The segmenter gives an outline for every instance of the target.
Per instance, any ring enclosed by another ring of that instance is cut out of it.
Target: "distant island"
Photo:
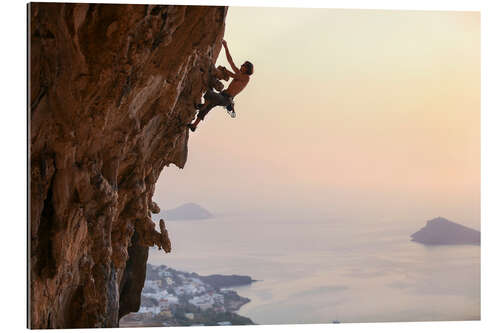
[[[254,324],[251,319],[239,315],[235,313],[243,305],[251,301],[249,299],[238,295],[235,291],[221,288],[249,284],[255,281],[250,276],[234,275],[215,275],[203,276],[193,273],[179,271],[164,265],[156,266],[147,264],[146,279],[141,297],[141,304],[139,312],[126,315],[120,320],[120,327],[195,326],[230,325],[243,325]]]
[[[428,245],[450,245],[467,244],[480,245],[480,232],[476,230],[469,228],[448,220],[442,217],[438,217],[428,221],[425,227],[411,235],[411,240],[417,242]]]
[[[212,218],[215,216],[206,209],[199,205],[195,203],[187,203],[182,205],[175,208],[159,212],[159,218],[162,218],[168,221],[179,220],[199,220]]]

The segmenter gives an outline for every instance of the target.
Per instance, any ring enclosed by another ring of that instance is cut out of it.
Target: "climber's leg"
[[[216,106],[215,104],[211,103],[206,101],[205,104],[202,105],[199,111],[196,119],[194,123],[188,125],[188,126],[193,132],[195,131],[197,126],[202,119],[203,121],[205,117],[212,108]]]
[[[200,104],[194,105],[199,111],[196,119],[194,123],[188,125],[189,128],[194,132],[197,126],[201,120],[203,120],[210,110],[216,106],[224,106],[228,105],[227,97],[221,94],[215,92],[209,89],[204,96],[204,100],[205,100],[204,104]]]
[[[195,131],[197,126],[201,120],[201,119],[197,117],[194,123],[188,125],[188,126],[190,129],[190,130],[194,132]]]

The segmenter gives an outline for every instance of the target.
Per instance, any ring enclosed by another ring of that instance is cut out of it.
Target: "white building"
[[[213,298],[209,295],[208,294],[204,294],[199,296],[194,296],[193,298],[189,300],[189,304],[190,303],[196,306],[200,306],[203,304],[207,304],[211,306],[213,306],[214,302]]]
[[[198,307],[203,311],[207,310],[211,308],[212,308],[212,304],[208,303],[201,303],[203,304],[198,304]]]
[[[160,307],[155,307],[157,306],[151,307],[145,307],[141,306],[139,310],[139,313],[152,313],[157,314],[161,312]]]

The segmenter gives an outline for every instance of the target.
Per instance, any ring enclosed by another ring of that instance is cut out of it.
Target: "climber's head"
[[[253,64],[251,62],[247,61],[241,66],[240,70],[244,73],[250,75],[252,75],[254,71]]]

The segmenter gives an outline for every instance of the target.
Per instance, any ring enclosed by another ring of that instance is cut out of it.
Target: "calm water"
[[[166,223],[173,243],[173,254],[167,255],[154,249],[150,251],[149,263],[170,265],[174,268],[204,274],[239,274],[248,275],[259,281],[249,286],[234,288],[240,295],[250,298],[251,302],[241,308],[239,313],[260,324],[328,323],[334,320],[345,322],[414,321],[441,320],[467,320],[480,318],[480,246],[448,246],[428,247],[409,241],[409,235],[423,226],[426,221],[405,221],[404,225],[394,221],[350,221],[321,218],[297,221],[281,218],[229,216],[201,221],[174,221]]]

